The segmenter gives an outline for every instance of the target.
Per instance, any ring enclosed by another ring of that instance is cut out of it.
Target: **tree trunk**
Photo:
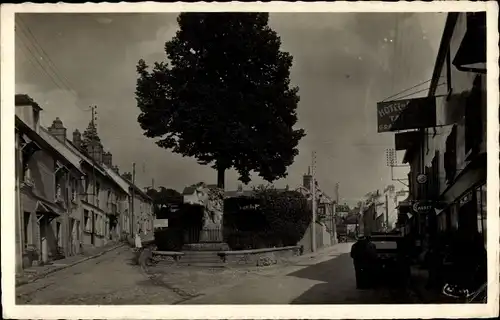
[[[225,186],[225,169],[223,168],[218,168],[217,171],[217,184],[218,188],[220,188],[224,190]]]

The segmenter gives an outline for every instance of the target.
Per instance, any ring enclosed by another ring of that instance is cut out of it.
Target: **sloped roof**
[[[108,176],[105,170],[98,164],[80,150],[68,139],[66,139],[66,147],[76,154],[80,157],[82,162],[84,162],[88,165],[95,168],[98,172],[104,176]]]
[[[84,175],[80,168],[81,164],[80,165],[81,158],[79,157],[74,153],[69,150],[64,144],[49,133],[46,128],[40,127],[39,135],[70,162],[75,167]]]
[[[31,105],[32,106],[40,111],[44,110],[28,95],[26,94],[16,94],[15,97],[15,106]]]
[[[80,165],[78,159],[76,159],[53,141],[48,141],[46,135],[43,136],[32,129],[17,116],[15,116],[15,126],[22,130],[29,138],[38,144],[42,144],[44,148],[48,149],[52,152],[62,161],[70,165],[75,169],[82,175],[86,174],[81,170]],[[40,132],[44,132],[41,129]]]
[[[193,186],[188,186],[190,187],[185,187],[182,193],[182,195],[188,195],[192,194],[196,191],[197,187]]]
[[[103,167],[106,172],[111,179],[128,195],[130,195],[128,182],[112,169],[104,165],[103,166]]]

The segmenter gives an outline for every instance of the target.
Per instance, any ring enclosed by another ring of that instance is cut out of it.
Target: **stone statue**
[[[209,224],[215,225],[217,228],[222,226],[223,209],[224,191],[219,188],[208,188],[207,192],[208,196],[207,202],[205,204],[204,220],[204,225]]]

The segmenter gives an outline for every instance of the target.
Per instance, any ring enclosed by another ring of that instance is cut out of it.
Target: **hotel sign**
[[[377,103],[378,132],[388,132],[412,129],[426,128],[435,126],[436,122],[436,101],[435,97],[427,97],[423,98],[409,99],[381,102]]]

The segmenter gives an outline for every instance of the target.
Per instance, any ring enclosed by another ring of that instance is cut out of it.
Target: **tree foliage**
[[[151,71],[144,60],[140,60],[137,67],[138,76],[136,92],[137,104],[141,111],[138,120],[147,137],[158,138],[157,145],[182,155],[196,158],[200,164],[209,164],[218,171],[218,186],[224,187],[224,171],[230,168],[236,168],[242,182],[249,183],[252,170],[269,182],[286,176],[287,167],[293,163],[294,158],[298,153],[297,146],[300,139],[305,135],[303,130],[293,128],[297,121],[298,88],[290,85],[290,69],[292,65],[292,57],[289,53],[280,51],[281,39],[268,25],[268,13],[181,13],[178,18],[179,30],[173,39],[165,43],[165,49],[170,65],[165,62],[156,62]]]
[[[225,220],[227,215],[231,215],[230,219],[233,226],[252,224],[252,230],[239,228],[238,232],[231,232],[228,237],[228,243],[233,248],[239,249],[281,246],[296,245],[303,237],[312,219],[312,214],[306,198],[298,192],[294,191],[279,191],[273,188],[261,186],[254,189],[254,198],[250,201],[258,203],[258,208],[255,209],[251,218],[247,216],[251,212],[231,212],[225,211]],[[258,227],[256,223],[260,224]]]
[[[172,206],[179,206],[182,202],[182,195],[178,191],[169,188],[159,187],[159,190],[154,189],[150,189],[145,193],[153,199],[154,211],[157,218],[167,218],[171,216]]]
[[[81,146],[83,150],[87,150],[87,148],[90,144],[92,142],[96,142],[100,143],[100,139],[98,135],[96,126],[91,122],[88,125],[87,129],[83,132],[82,139],[82,146]]]

